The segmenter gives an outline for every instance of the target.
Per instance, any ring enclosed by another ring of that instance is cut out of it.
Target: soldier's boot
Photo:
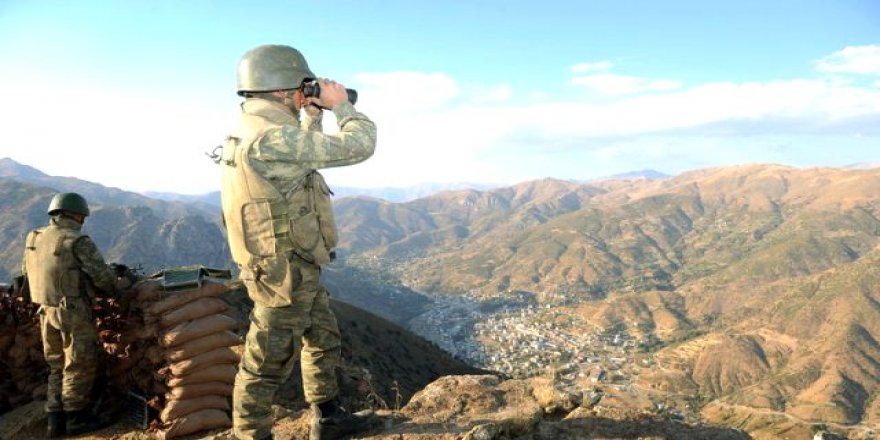
[[[114,420],[106,416],[95,416],[88,410],[82,410],[67,412],[66,417],[66,430],[68,435],[74,436],[99,430],[107,427],[113,424]]]
[[[52,412],[48,412],[47,434],[47,438],[58,438],[67,435],[66,426],[66,419],[64,411],[54,411]]]
[[[337,400],[333,400],[317,405],[312,404],[313,416],[311,421],[310,440],[333,440],[340,439],[346,436],[368,430],[379,423],[379,418],[371,409],[354,413],[350,413],[344,410],[339,406]]]

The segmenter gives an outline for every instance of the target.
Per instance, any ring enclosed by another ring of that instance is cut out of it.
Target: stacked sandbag
[[[238,363],[240,357],[236,349],[244,342],[234,331],[239,328],[239,321],[225,314],[230,307],[222,298],[228,291],[224,279],[200,278],[198,285],[172,291],[165,290],[157,293],[156,289],[142,288],[138,295],[142,303],[153,302],[144,308],[144,321],[148,332],[155,329],[158,345],[146,355],[160,364],[155,376],[162,382],[160,388],[165,390],[158,402],[161,406],[158,427],[161,438],[172,438],[204,430],[230,427],[231,396]]]
[[[35,399],[44,399],[47,385],[46,377],[48,369],[43,356],[39,325],[38,306],[24,299],[10,289],[3,289],[0,293],[0,373],[0,414]]]
[[[121,415],[129,410],[128,395],[133,393],[147,400],[150,409],[148,423],[166,439],[204,430],[230,426],[230,398],[242,341],[232,330],[241,330],[238,321],[245,321],[239,306],[230,311],[226,301],[229,291],[226,284],[231,277],[229,272],[190,267],[166,270],[135,284],[132,289],[119,295],[95,298],[93,305],[94,317],[102,349],[98,381],[98,413]],[[45,398],[47,374],[39,331],[38,306],[20,294],[0,288],[0,373],[0,414],[33,400]]]
[[[38,313],[39,305],[31,302],[27,293],[20,289],[0,289],[0,373],[0,413],[4,412],[34,400],[46,399],[48,367],[44,359]],[[93,315],[105,356],[98,358],[103,368],[99,368],[96,392],[102,394],[101,402],[114,402],[131,385],[130,369],[140,361],[138,348],[129,344],[131,333],[127,330],[136,328],[137,316],[129,316],[126,307],[122,307],[118,298],[108,295],[103,297],[100,292],[93,302]]]

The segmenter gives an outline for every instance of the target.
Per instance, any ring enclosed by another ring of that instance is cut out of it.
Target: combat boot
[[[365,431],[378,424],[379,418],[371,409],[351,414],[342,409],[335,399],[330,401],[316,405],[312,404],[313,416],[311,421],[310,440],[333,440],[340,439],[345,436]]]
[[[47,438],[58,438],[66,435],[66,419],[64,411],[54,411],[49,413],[48,411]]]
[[[89,410],[85,410],[72,411],[66,413],[66,427],[67,435],[74,436],[99,430],[107,427],[113,424],[112,418],[105,416],[94,416]]]

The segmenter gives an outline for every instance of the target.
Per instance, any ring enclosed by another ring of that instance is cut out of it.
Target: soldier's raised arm
[[[301,126],[285,125],[269,129],[254,147],[254,159],[265,161],[294,162],[305,168],[317,169],[344,166],[359,163],[371,157],[375,150],[376,142],[376,126],[368,117],[356,110],[353,105],[346,101],[335,105],[332,110],[336,116],[339,127],[339,133],[330,135],[316,130],[303,130]]]
[[[109,294],[114,292],[116,281],[116,277],[115,273],[106,263],[99,250],[89,236],[81,236],[74,242],[73,249],[74,255],[81,265],[82,271],[86,273],[90,278],[95,287],[105,293]]]

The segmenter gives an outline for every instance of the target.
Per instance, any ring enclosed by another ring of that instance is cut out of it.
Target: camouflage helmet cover
[[[260,92],[289,89],[294,89],[300,87],[304,80],[317,78],[310,69],[303,55],[293,47],[282,45],[263,45],[252,49],[243,55],[238,64],[237,77],[237,94],[242,95],[246,92]]]
[[[81,215],[88,216],[90,212],[87,202],[80,194],[74,193],[59,193],[54,196],[49,205],[48,210],[48,215],[55,215],[62,210]]]

